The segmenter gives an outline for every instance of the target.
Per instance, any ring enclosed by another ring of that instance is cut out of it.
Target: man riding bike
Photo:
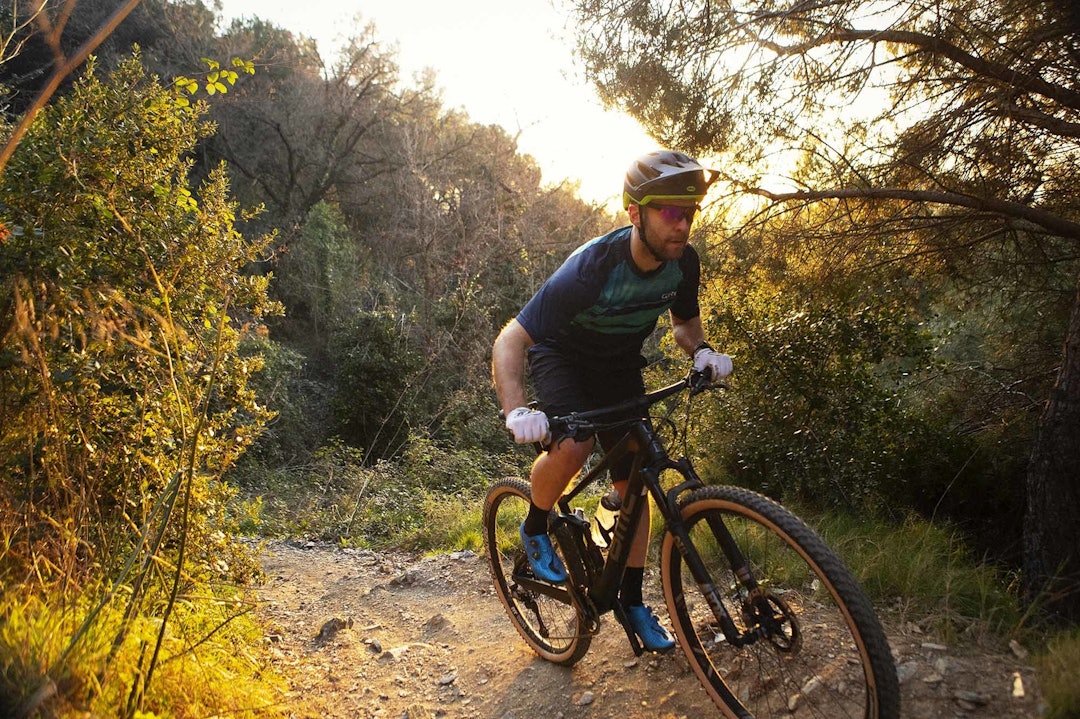
[[[684,153],[662,150],[635,159],[625,175],[623,203],[632,223],[581,245],[502,330],[492,346],[492,376],[508,429],[518,443],[546,442],[548,435],[548,417],[607,406],[644,393],[642,345],[666,310],[676,344],[693,358],[694,368],[718,379],[732,373],[732,360],[706,343],[698,303],[700,265],[698,253],[688,243],[691,225],[715,174]],[[563,439],[550,445],[534,462],[531,474],[531,505],[520,532],[535,577],[550,582],[566,581],[567,574],[547,534],[549,512],[591,452],[594,440]],[[650,530],[647,512],[636,531],[619,595],[633,629],[647,650],[663,652],[674,648],[674,640],[642,598],[642,584]],[[612,469],[614,486],[623,496],[631,468],[625,463]],[[525,388],[526,360],[540,409],[528,409]],[[619,437],[600,432],[597,437],[605,450]]]

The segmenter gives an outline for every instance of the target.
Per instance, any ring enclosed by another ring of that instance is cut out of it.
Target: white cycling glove
[[[508,414],[505,421],[505,426],[512,434],[515,442],[524,444],[545,441],[549,435],[549,429],[547,416],[543,412],[530,409],[526,407],[518,407]]]
[[[704,373],[712,381],[716,381],[730,375],[733,370],[733,364],[731,359],[728,355],[717,352],[705,344],[695,351],[693,358],[693,364],[694,370]]]

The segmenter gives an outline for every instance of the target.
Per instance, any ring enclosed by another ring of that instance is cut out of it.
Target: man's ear
[[[636,204],[632,203],[626,208],[631,222],[636,227],[640,228],[640,206]]]

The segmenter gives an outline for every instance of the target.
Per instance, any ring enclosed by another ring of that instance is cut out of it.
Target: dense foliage
[[[246,239],[232,227],[236,212],[223,169],[212,170],[199,188],[189,190],[190,153],[209,128],[200,118],[206,109],[148,76],[137,58],[126,61],[105,80],[90,69],[65,97],[41,114],[3,174],[0,201],[4,234],[0,249],[0,320],[4,329],[0,360],[0,527],[3,538],[0,569],[6,604],[20,591],[51,596],[50,612],[83,616],[91,606],[127,616],[114,630],[113,649],[96,669],[106,672],[133,631],[135,616],[169,618],[177,595],[206,590],[207,582],[239,581],[252,572],[250,561],[228,538],[227,505],[232,493],[222,476],[258,433],[270,412],[258,403],[247,381],[261,366],[258,358],[239,353],[240,341],[271,307],[265,278],[241,276],[239,269],[259,253],[266,241]],[[71,672],[64,660],[92,629],[92,611],[83,626],[66,635],[57,655],[29,659],[42,665],[17,667],[9,654],[3,668],[5,702],[35,691],[47,675],[55,681]],[[145,662],[126,669],[150,678],[165,637],[160,634]],[[119,597],[108,589],[118,585],[127,588]]]
[[[1017,560],[1020,524],[1015,509],[1023,503],[1022,473],[1033,429],[1032,400],[1015,381],[1013,393],[1002,394],[1000,379],[1015,363],[1013,344],[987,344],[987,335],[999,329],[980,314],[998,310],[991,298],[953,284],[950,291],[934,268],[909,269],[896,264],[866,264],[866,254],[839,256],[834,246],[796,240],[816,215],[809,210],[726,235],[707,255],[709,287],[703,298],[708,324],[722,334],[724,344],[738,359],[732,390],[699,429],[699,447],[708,451],[716,474],[783,499],[900,519],[912,510],[960,523],[979,545],[999,559]],[[823,238],[841,234],[847,223],[842,221],[817,231]],[[967,304],[963,314],[947,306],[951,301]],[[1013,332],[1035,331],[1018,321]]]
[[[100,49],[100,56],[36,121],[1,176],[0,197],[0,609],[0,714],[49,682],[63,682],[62,699],[85,705],[153,709],[158,650],[174,656],[188,647],[164,629],[173,621],[188,622],[189,636],[243,642],[232,610],[211,621],[190,596],[209,596],[246,612],[235,588],[252,570],[234,531],[314,536],[360,545],[474,546],[477,499],[492,476],[523,472],[530,457],[506,443],[489,385],[489,351],[494,335],[574,247],[617,221],[577,198],[572,184],[549,186],[509,133],[443,107],[433,74],[402,83],[391,50],[368,25],[329,63],[311,41],[255,18],[215,29],[214,13],[199,1],[146,0]],[[615,3],[575,2],[583,22],[583,55],[604,97],[638,115],[663,142],[712,155],[727,177],[694,236],[704,259],[703,312],[712,342],[736,356],[731,391],[703,405],[689,442],[706,477],[753,486],[808,511],[876,519],[903,538],[922,528],[915,516],[956,523],[963,539],[1012,569],[1020,564],[1020,511],[1040,414],[1060,368],[1077,274],[1073,95],[1075,53],[1052,4],[1003,2],[995,13],[960,1],[907,20],[897,4],[890,37],[866,35],[858,24],[888,17],[852,1],[785,9],[718,7],[711,3]],[[0,47],[0,101],[5,131],[44,81],[54,48],[19,25]],[[183,77],[207,79],[216,59],[241,57],[256,71],[207,103],[195,102]],[[111,9],[111,0],[80,0],[66,28],[61,50],[79,47]],[[883,111],[874,116],[835,115],[835,97],[850,101],[865,90]],[[775,152],[794,191],[772,189],[764,175]],[[916,48],[883,65],[844,47],[879,49]],[[953,74],[927,37],[965,48]],[[649,372],[657,383],[685,368],[680,357]],[[997,27],[1025,10],[1049,22]],[[246,708],[211,698],[193,714]],[[1031,62],[1012,78],[979,71]],[[869,90],[882,71],[892,84],[892,97]],[[678,355],[658,336],[649,359]],[[904,592],[914,568],[879,591]],[[727,59],[753,50],[758,64]]]
[[[1076,11],[1055,0],[937,0],[924,4],[846,0],[810,4],[575,0],[581,55],[602,97],[632,113],[665,142],[714,157],[723,171],[736,242],[761,243],[754,261],[792,273],[776,284],[792,302],[772,326],[790,327],[807,302],[807,318],[821,317],[817,297],[835,298],[837,284],[861,277],[863,295],[837,313],[853,330],[866,323],[860,304],[889,323],[914,324],[927,331],[932,363],[896,388],[889,377],[908,350],[854,356],[859,375],[868,370],[886,384],[875,398],[854,386],[846,389],[893,413],[895,422],[881,423],[881,412],[864,406],[853,414],[837,394],[832,420],[817,407],[814,452],[806,452],[806,426],[789,435],[787,450],[815,473],[833,450],[870,472],[857,484],[884,487],[900,466],[922,496],[913,497],[922,510],[945,505],[972,519],[959,500],[988,486],[1008,486],[998,497],[1022,497],[1026,504],[1023,578],[1030,598],[1046,591],[1059,613],[1080,621],[1080,559],[1072,549],[1080,539],[1080,494],[1074,478],[1080,459],[1080,254],[1080,206],[1076,196],[1080,105]],[[859,416],[895,459],[873,467],[868,453],[832,432]],[[794,364],[836,359],[845,344],[834,323],[811,320],[804,329],[821,333],[821,344]],[[911,419],[919,418],[947,439],[935,450],[911,431]],[[915,280],[916,302],[895,294],[898,273]],[[1000,520],[1015,516],[1015,504],[998,502]],[[809,261],[805,270],[790,271],[793,252]],[[996,537],[998,547],[1020,544],[1012,532]],[[765,239],[776,232],[791,249]],[[980,513],[989,506],[973,501],[968,507]],[[877,404],[901,388],[895,402]]]
[[[109,42],[93,66],[36,119],[4,171],[0,206],[3,345],[0,349],[3,617],[0,705],[7,714],[41,704],[125,707],[124,714],[162,707],[155,682],[164,660],[206,641],[206,651],[239,638],[235,630],[203,629],[221,598],[232,608],[218,619],[232,626],[249,607],[235,590],[253,571],[247,553],[231,534],[238,529],[301,531],[363,543],[430,543],[429,516],[472,503],[489,476],[520,469],[497,430],[486,373],[492,335],[571,246],[602,226],[600,214],[575,198],[572,187],[542,188],[538,169],[501,128],[475,126],[461,112],[444,112],[432,85],[395,93],[392,57],[365,31],[332,69],[324,66],[312,44],[255,19],[215,34],[200,3],[147,3],[124,27],[145,45],[135,58]],[[43,77],[43,56],[30,22],[15,39],[23,54],[4,55],[5,109],[18,113]],[[71,18],[62,53],[93,30],[105,6],[89,0]],[[236,72],[207,58],[230,57],[233,48],[254,59],[260,71],[236,85]],[[275,502],[311,480],[324,490],[313,504]],[[263,213],[238,214],[232,192]],[[268,291],[283,301],[283,317],[265,325],[275,306]],[[213,691],[204,706],[238,706]],[[210,88],[218,95],[209,105],[193,100]],[[161,84],[144,66],[178,81]],[[170,683],[184,662],[168,662]]]

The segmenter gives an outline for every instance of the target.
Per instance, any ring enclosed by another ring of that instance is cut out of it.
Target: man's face
[[[661,261],[678,260],[683,253],[688,242],[690,229],[695,214],[698,208],[697,204],[691,200],[671,200],[649,204],[640,208],[639,214],[643,238],[655,257]]]

